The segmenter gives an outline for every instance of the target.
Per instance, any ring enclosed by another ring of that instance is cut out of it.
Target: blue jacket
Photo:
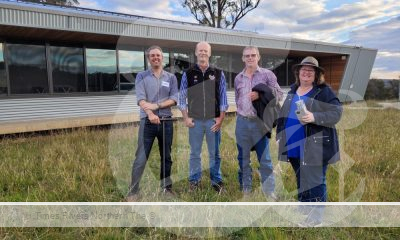
[[[343,110],[340,102],[331,88],[324,84],[320,85],[315,85],[313,93],[310,97],[310,101],[305,102],[308,110],[313,113],[315,119],[315,123],[309,123],[304,126],[306,138],[304,142],[304,153],[301,157],[301,162],[305,165],[322,165],[334,163],[340,160],[338,137],[335,124],[339,122]],[[293,84],[283,105],[277,121],[277,140],[279,140],[279,147],[278,158],[282,161],[287,161],[286,137],[285,132],[285,126],[290,109],[291,102],[293,97],[296,92],[298,86]]]

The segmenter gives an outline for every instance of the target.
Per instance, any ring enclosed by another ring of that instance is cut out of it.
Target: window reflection
[[[134,89],[135,85],[135,81],[137,73],[144,70],[145,69],[144,60],[144,52],[142,51],[133,51],[119,50],[118,53],[119,59],[120,81],[120,90],[125,91],[129,91]]]
[[[163,52],[163,69],[170,72],[171,64],[170,65],[170,60],[169,58],[170,54],[168,53]]]
[[[288,65],[288,73],[287,71],[288,75],[288,85],[290,85],[294,83],[295,83],[295,77],[293,71],[292,72],[293,65],[297,64],[301,62],[302,58],[289,58],[287,59]]]
[[[117,90],[116,67],[116,50],[92,49],[86,49],[87,70],[88,76],[88,81],[89,91],[93,92],[112,91]]]
[[[7,94],[7,80],[6,76],[5,65],[3,51],[3,43],[0,43],[0,94]]]
[[[12,94],[37,93],[49,93],[46,65],[45,46],[39,45],[11,44],[7,44],[7,51],[8,53],[7,58],[10,82],[10,89]]]
[[[242,60],[242,55],[241,53],[239,54],[232,54],[232,71],[230,75],[231,77],[231,81],[229,87],[230,88],[234,88],[234,80],[237,75],[238,74],[242,71],[245,65],[244,64]]]
[[[174,53],[173,56],[173,63],[174,61],[173,69],[171,69],[171,73],[172,73],[176,76],[178,83],[178,87],[180,87],[181,79],[184,71],[188,69],[190,65],[190,55],[187,53]]]
[[[280,56],[268,56],[263,58],[263,67],[264,67],[274,72],[277,78],[278,84],[281,86],[286,86],[288,85],[287,80],[287,72],[286,57]]]
[[[215,53],[210,59],[210,64],[219,68],[223,70],[226,80],[227,87],[229,88],[232,86],[234,79],[232,79],[231,75],[232,75],[230,66],[230,62],[228,53]]]
[[[63,47],[59,47],[51,46],[50,50],[52,69],[53,83],[54,93],[86,92],[86,87],[84,74],[83,53],[83,48]]]

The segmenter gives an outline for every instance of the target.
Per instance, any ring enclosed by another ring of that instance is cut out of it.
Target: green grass
[[[0,176],[0,202],[116,202],[123,201],[128,189],[131,167],[137,143],[137,127],[133,125],[120,125],[109,128],[85,128],[50,132],[46,134],[33,134],[17,137],[3,137],[0,141],[0,168],[3,172]],[[400,197],[400,111],[393,109],[378,110],[346,109],[338,127],[343,160],[328,169],[328,201],[399,201]],[[177,197],[167,201],[223,202],[241,201],[242,197],[237,180],[237,153],[234,136],[235,117],[228,117],[223,125],[223,138],[221,146],[222,169],[226,190],[225,194],[217,195],[210,186],[209,171],[204,171],[200,191],[189,194],[187,178],[190,148],[188,142],[187,128],[180,122],[175,123],[174,141],[172,154],[173,162],[172,176]],[[253,239],[345,239],[395,239],[400,237],[398,228],[330,228],[308,229],[286,228],[243,228],[232,231],[221,237],[220,230],[208,229],[210,238],[239,239],[246,238]],[[174,239],[186,239],[185,234],[180,235],[164,229],[152,228],[0,228],[0,237],[6,239],[131,239],[135,238]],[[159,192],[159,159],[156,141],[141,182],[142,201],[166,201]],[[295,177],[289,164],[276,161],[276,143],[271,140],[271,150],[276,172],[277,184],[276,188],[281,201],[296,201]],[[258,175],[254,170],[253,186],[255,193],[249,201],[266,201],[261,193]],[[208,166],[206,146],[203,145],[203,165]],[[253,152],[252,158],[253,170],[257,169],[257,162]],[[363,190],[357,194],[356,188],[364,182]]]

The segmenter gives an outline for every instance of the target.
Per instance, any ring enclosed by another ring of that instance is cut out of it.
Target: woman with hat
[[[277,124],[277,140],[279,144],[279,160],[289,162],[295,172],[297,184],[297,193],[298,201],[303,202],[326,202],[327,198],[326,177],[326,173],[328,165],[336,162],[340,159],[339,152],[338,138],[335,125],[340,120],[342,112],[342,107],[340,102],[336,95],[329,86],[325,83],[324,74],[324,69],[319,66],[318,61],[314,57],[308,56],[302,60],[300,64],[294,65],[293,69],[296,80],[292,86],[284,103],[280,112]],[[303,207],[302,210],[309,210],[309,212],[302,212],[307,215],[305,226],[312,226],[321,223],[323,207],[316,209],[308,209]]]

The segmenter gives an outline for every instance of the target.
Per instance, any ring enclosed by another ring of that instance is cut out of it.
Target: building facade
[[[152,45],[160,45],[164,51],[164,68],[176,75],[179,81],[183,71],[195,62],[194,48],[197,41],[208,41],[212,46],[211,63],[224,70],[226,76],[228,89],[233,89],[233,79],[242,69],[241,53],[244,46],[258,46],[262,57],[260,65],[274,71],[281,87],[287,87],[295,81],[290,68],[306,56],[311,55],[317,58],[326,71],[326,79],[343,102],[362,100],[365,92],[377,50],[353,46],[262,35],[252,32],[218,29],[188,23],[157,19],[75,7],[64,7],[14,1],[0,0],[0,134],[42,130],[67,127],[114,123],[136,120],[131,115],[137,112],[134,83],[136,74],[148,68],[144,53],[145,49]]]

